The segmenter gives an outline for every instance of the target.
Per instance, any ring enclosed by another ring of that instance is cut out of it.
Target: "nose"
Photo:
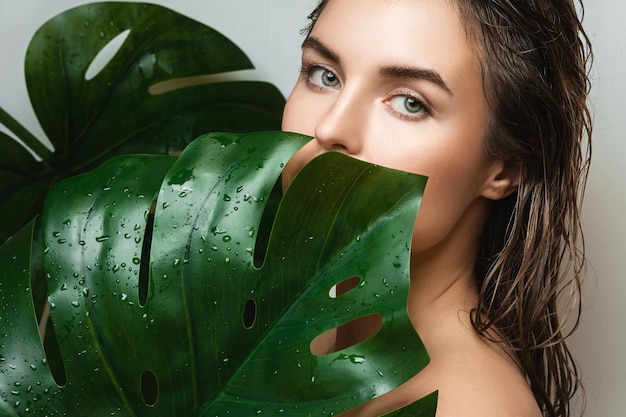
[[[329,150],[341,152],[354,156],[362,153],[364,142],[364,135],[367,123],[367,102],[358,96],[358,92],[349,90],[344,88],[336,97],[327,110],[321,117],[315,128],[315,138],[325,150]]]

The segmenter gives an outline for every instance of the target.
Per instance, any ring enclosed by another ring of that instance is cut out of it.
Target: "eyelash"
[[[335,72],[329,68],[323,65],[314,63],[315,64],[303,64],[300,71],[303,76],[304,74],[304,79],[307,87],[312,88],[319,91],[324,91],[332,87],[325,87],[312,82],[311,77],[312,73],[316,70],[322,70],[330,72],[336,76]]]
[[[395,94],[389,99],[385,99],[385,103],[390,112],[397,117],[403,120],[412,121],[418,120],[431,115],[431,109],[426,103],[411,92],[404,91]],[[313,63],[311,64],[303,64],[300,71],[303,76],[307,87],[320,91],[325,91],[333,88],[319,85],[311,80],[311,76],[314,71],[319,70],[329,71],[336,76],[334,71],[322,64]],[[406,99],[410,99],[415,100],[415,103],[421,107],[421,111],[412,115],[400,112],[394,109],[388,102],[398,97],[403,97]],[[341,86],[341,81],[338,82]]]
[[[411,92],[399,92],[393,95],[391,99],[385,100],[385,102],[391,113],[404,120],[411,121],[418,120],[431,115],[431,110],[429,106],[421,99]],[[421,107],[421,111],[410,115],[405,113],[400,112],[396,110],[388,103],[392,100],[399,97],[403,97],[406,101],[406,99],[411,99],[415,101],[415,104]]]

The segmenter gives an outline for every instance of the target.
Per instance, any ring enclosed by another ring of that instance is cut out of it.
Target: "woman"
[[[583,141],[591,135],[591,123],[586,101],[589,85],[586,73],[589,45],[571,0],[323,0],[311,16],[312,21],[303,44],[302,72],[284,110],[283,129],[315,136],[284,168],[284,187],[312,157],[327,151],[340,151],[362,160],[429,176],[414,230],[411,258],[410,316],[432,359],[428,367],[401,387],[345,414],[352,416],[378,416],[439,390],[438,417],[457,416],[503,417],[568,416],[571,397],[579,387],[578,371],[564,342],[567,331],[557,311],[558,298],[568,290],[576,307],[585,254],[574,245],[579,237],[579,198],[585,184],[589,148]],[[330,345],[313,347],[320,353],[341,349],[358,339],[363,328],[339,332]]]

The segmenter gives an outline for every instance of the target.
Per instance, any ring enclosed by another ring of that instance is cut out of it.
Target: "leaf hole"
[[[345,294],[358,286],[361,282],[361,278],[356,276],[347,279],[333,286],[329,291],[329,296],[332,298],[336,298],[340,296]]]
[[[40,323],[40,334],[43,338],[45,334],[45,325],[49,316],[49,307],[47,301],[48,288],[47,279],[45,275],[41,248],[43,244],[42,242],[41,219],[39,216],[35,221],[33,230],[32,239],[30,263],[30,292],[38,323]]]
[[[259,75],[255,69],[244,69],[211,74],[207,74],[195,76],[183,77],[159,82],[150,86],[148,90],[149,94],[154,95],[158,95],[171,92],[179,89],[194,86],[226,82],[249,81],[255,80],[264,81]]]
[[[30,293],[32,298],[39,327],[40,336],[46,358],[45,360],[48,367],[56,384],[60,386],[65,386],[67,381],[67,375],[52,320],[50,316],[51,310],[48,301],[48,280],[45,275],[41,249],[43,246],[41,234],[41,222],[39,217],[36,222],[32,239],[31,252],[31,258]]]
[[[257,313],[256,304],[255,300],[251,299],[248,299],[245,304],[243,314],[243,323],[245,328],[248,329],[252,328],[255,322]]]
[[[155,405],[158,399],[158,382],[155,374],[151,371],[144,371],[141,376],[141,395],[144,402],[147,406],[152,407]]]
[[[318,356],[334,353],[348,348],[364,341],[372,337],[378,333],[382,327],[383,320],[381,315],[377,313],[358,318],[340,326],[329,330],[319,335],[311,342],[310,347],[311,353]]]
[[[267,253],[267,249],[271,232],[282,196],[282,182],[279,178],[274,185],[267,200],[258,228],[254,248],[253,259],[253,263],[256,268],[260,268],[264,263]]]
[[[107,43],[96,55],[89,65],[85,73],[85,80],[89,81],[95,77],[109,64],[116,54],[121,48],[131,31],[127,29],[116,36]]]
[[[138,288],[138,297],[140,306],[145,306],[147,302],[150,283],[150,254],[153,234],[154,218],[156,207],[156,200],[152,202],[152,203],[147,216],[146,226],[143,237],[141,255],[139,263]]]
[[[67,376],[65,367],[55,331],[53,323],[53,319],[49,318],[45,324],[45,334],[43,342],[44,350],[46,356],[46,360],[51,373],[56,384],[60,386],[65,386],[67,381]]]

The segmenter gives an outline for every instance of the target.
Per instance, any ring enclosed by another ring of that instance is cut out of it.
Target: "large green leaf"
[[[59,183],[48,198],[42,221],[43,244],[32,252],[43,251],[52,317],[68,381],[63,387],[56,384],[45,361],[32,304],[29,278],[32,226],[25,229],[0,250],[0,331],[0,415],[144,416],[185,415],[213,416],[282,414],[291,416],[334,415],[393,389],[421,370],[429,359],[410,322],[406,306],[412,229],[425,178],[380,167],[331,152],[312,160],[296,177],[280,203],[267,245],[257,239],[270,194],[285,163],[308,138],[288,133],[267,132],[247,135],[213,134],[196,139],[178,159],[165,156],[121,156],[94,171]],[[353,346],[331,354],[314,355],[310,349],[311,340],[328,330],[373,313],[383,317],[379,333]],[[437,396],[430,396],[390,416],[433,415]],[[352,277],[360,277],[359,285],[337,298],[330,297],[331,287]],[[140,293],[142,279],[146,279],[149,268],[149,287],[144,300]],[[255,252],[268,247],[263,261],[255,263]],[[150,208],[157,194],[153,226],[150,221]],[[155,381],[158,389],[140,382]]]
[[[277,121],[281,115],[270,112],[283,104],[279,94],[271,96],[266,85],[245,83],[243,88],[229,83],[214,85],[195,86],[157,95],[150,94],[149,89],[156,84],[175,79],[252,68],[252,64],[239,48],[215,30],[161,6],[141,3],[106,2],[84,5],[67,11],[46,22],[33,37],[26,56],[26,79],[32,103],[43,128],[60,155],[72,151],[72,165],[87,165],[103,153],[127,141],[129,137],[154,128],[164,121],[174,118],[182,118],[187,123],[199,123],[199,119],[211,119],[211,108],[226,99],[233,108],[228,109],[241,119],[241,112],[257,111]],[[91,81],[85,78],[88,67],[97,55],[112,39],[126,30],[130,31],[122,45],[107,65]],[[221,124],[225,115],[221,114],[212,121]],[[213,127],[205,124],[202,128]]]
[[[104,2],[79,6],[58,15],[44,24],[33,37],[28,48],[25,65],[26,82],[32,104],[39,121],[55,150],[52,154],[6,113],[0,109],[0,121],[40,156],[41,163],[5,135],[0,136],[0,192],[0,212],[8,214],[0,224],[0,243],[39,211],[46,191],[57,179],[83,172],[116,154],[146,152],[164,154],[180,151],[194,138],[208,131],[248,131],[279,129],[284,99],[276,87],[266,83],[246,81],[212,83],[197,77],[252,68],[251,62],[239,48],[218,32],[198,22],[158,5],[140,3]],[[124,41],[114,54],[109,49],[108,60],[95,59],[116,38]],[[99,73],[91,73],[93,60],[106,63]],[[193,83],[182,82],[190,77],[194,79]],[[29,167],[25,175],[20,168],[25,166]],[[22,206],[20,214],[12,210]]]

